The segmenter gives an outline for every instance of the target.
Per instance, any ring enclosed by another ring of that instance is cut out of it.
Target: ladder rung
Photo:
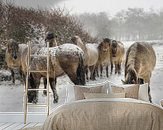
[[[37,91],[42,91],[46,90],[47,92],[47,89],[28,89],[28,91],[34,91],[39,90]]]
[[[36,55],[29,55],[32,57],[47,57],[49,55],[38,55],[34,54]]]
[[[46,72],[47,74],[47,71],[43,70],[29,70],[29,72]]]
[[[46,104],[36,104],[28,103],[26,104],[30,107],[48,107],[48,105]]]

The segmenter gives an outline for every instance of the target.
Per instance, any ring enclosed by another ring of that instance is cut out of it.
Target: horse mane
[[[108,38],[104,38],[103,41],[103,42],[107,42],[110,43],[111,41],[112,40]]]

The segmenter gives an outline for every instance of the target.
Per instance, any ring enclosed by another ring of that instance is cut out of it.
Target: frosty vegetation
[[[64,10],[58,9],[50,10],[33,9],[31,8],[29,9],[21,7],[17,7],[12,4],[5,4],[1,2],[0,3],[0,59],[1,63],[0,67],[3,65],[4,61],[5,46],[7,41],[8,40],[12,38],[13,39],[14,39],[20,43],[25,43],[25,44],[29,41],[31,41],[39,43],[44,42],[45,36],[45,35],[48,31],[52,31],[57,37],[57,41],[61,44],[65,43],[66,42],[70,42],[72,36],[76,35],[80,35],[81,38],[86,41],[93,42],[97,40],[93,38],[84,30],[81,24],[75,20],[76,19],[68,14],[70,13],[65,13]]]
[[[109,36],[114,39],[126,41],[127,40],[135,40],[133,41],[140,40],[162,40],[163,38],[163,10],[157,11],[151,9],[150,11],[146,11],[142,8],[129,8],[125,10],[122,10],[115,15],[114,17],[110,17],[107,12],[103,12],[96,14],[92,14],[86,13],[82,14],[79,16],[77,16],[79,20],[83,23],[86,30],[90,32],[93,36],[101,37],[107,37]]]

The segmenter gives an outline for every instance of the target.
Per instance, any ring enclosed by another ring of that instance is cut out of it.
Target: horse
[[[125,68],[125,81],[122,80],[124,84],[137,84],[148,83],[148,89],[149,99],[151,103],[152,101],[152,100],[150,92],[150,80],[152,73],[153,70],[155,66],[156,62],[156,56],[155,52],[153,48],[149,43],[141,42],[137,42],[133,44],[128,48],[126,55]]]
[[[21,76],[22,76],[21,65],[20,58],[23,51],[27,46],[26,44],[17,44],[15,40],[11,39],[8,41],[8,42],[5,54],[5,61],[7,65],[11,72],[12,80],[13,83],[15,83],[15,78],[14,74],[15,75],[13,70],[16,69],[18,69]]]
[[[91,80],[95,80],[94,73],[96,64],[97,64],[98,59],[99,55],[98,50],[98,44],[93,43],[95,44],[90,43],[84,44],[79,36],[73,36],[71,39],[71,40],[73,43],[74,44],[80,47],[84,52],[84,56],[85,62],[84,60],[86,74],[86,78],[87,80],[89,79],[88,76],[88,67],[90,70],[90,78]]]
[[[56,39],[58,37],[52,32],[48,32],[45,38],[45,42],[47,47],[47,42],[49,42],[49,47],[55,47],[59,45]],[[47,83],[47,79],[45,76],[43,79],[44,85],[44,89],[45,89],[46,89]],[[47,91],[45,90],[43,92],[43,93],[46,97],[47,94]],[[52,80],[53,79],[49,79],[50,83]],[[53,80],[55,80],[54,78]]]
[[[67,74],[72,82],[77,85],[83,85],[85,84],[85,80],[82,79],[85,78],[82,73],[86,74],[85,73],[83,67],[83,57],[84,53],[78,46],[71,44],[65,44],[55,47],[50,47],[49,50],[50,59],[49,60],[49,79],[51,88],[53,92],[53,99],[54,97],[53,103],[59,102],[58,101],[58,96],[56,90],[56,78],[65,74]],[[30,68],[33,70],[47,70],[47,61],[46,57],[33,57],[31,60]],[[47,75],[47,73],[43,72],[32,73],[31,71],[30,78],[30,85],[31,89],[34,88],[39,88],[40,82],[41,77],[46,77]],[[37,91],[30,91],[28,94],[28,101],[31,102],[37,103],[38,98],[37,97]],[[46,55],[48,54],[48,50],[47,47],[42,47],[35,51],[34,55]],[[22,59],[22,63],[23,70],[26,70],[27,67],[26,62],[23,61],[24,60],[27,58],[27,50],[23,52],[23,57],[26,57]]]
[[[77,45],[82,48],[82,49],[85,53],[86,65],[86,67],[89,67],[91,74],[90,79],[95,80],[95,73],[97,69],[97,66],[103,64],[108,63],[108,62],[110,58],[110,39],[107,38],[103,39],[103,41],[99,43],[94,44],[90,43],[84,44],[80,38],[79,36],[75,36],[70,39],[74,42],[73,43]],[[88,76],[87,74],[87,78],[88,80]],[[87,71],[86,74],[88,73]],[[88,70],[87,68],[86,70]]]
[[[97,76],[98,74],[98,66],[100,66],[100,76],[102,76],[103,67],[105,64],[106,68],[106,76],[109,77],[108,72],[108,66],[110,63],[110,52],[111,40],[107,38],[104,38],[102,42],[99,44],[98,49],[99,53],[99,57],[98,62],[96,66],[97,72]]]
[[[113,40],[111,44],[111,75],[113,70],[113,65],[115,65],[115,74],[121,74],[121,66],[125,52],[125,49],[123,43],[119,41]]]

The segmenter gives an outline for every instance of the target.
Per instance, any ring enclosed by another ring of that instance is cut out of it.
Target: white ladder
[[[26,81],[24,89],[24,124],[28,123],[27,122],[27,119],[28,107],[38,107],[43,108],[43,107],[47,109],[47,116],[49,115],[50,107],[49,92],[49,43],[47,43],[47,54],[45,55],[31,55],[31,44],[32,43],[28,42],[28,46],[27,61],[27,70]],[[33,73],[36,72],[43,72],[47,73],[47,85],[46,89],[41,89],[42,88],[38,89],[40,88],[36,89],[29,89],[28,86],[29,85],[28,81],[29,83],[28,79],[31,72]],[[38,104],[36,104],[28,103],[28,91],[33,91],[31,90],[38,91],[43,91],[45,90],[47,92],[47,96],[46,103]],[[31,57],[46,57],[47,59],[47,70],[31,70],[30,67],[30,63]]]

